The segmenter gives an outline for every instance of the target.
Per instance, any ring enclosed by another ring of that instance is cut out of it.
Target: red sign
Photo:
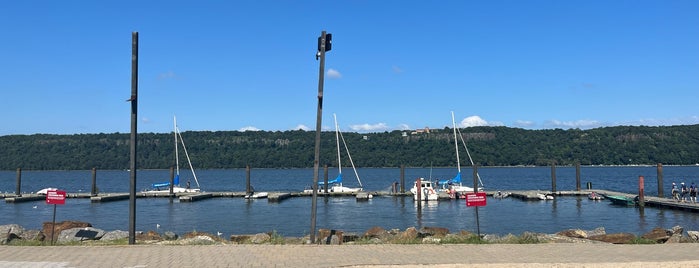
[[[466,202],[467,206],[486,206],[486,193],[484,192],[479,192],[475,193],[472,193],[466,194]]]
[[[62,205],[65,204],[66,195],[66,191],[56,190],[48,190],[47,192],[46,199],[46,203],[48,204],[52,204],[56,205],[58,204]]]

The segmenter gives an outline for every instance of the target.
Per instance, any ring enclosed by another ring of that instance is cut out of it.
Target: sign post
[[[46,203],[50,205],[50,204],[54,204],[53,213],[52,227],[51,238],[51,245],[55,244],[54,243],[55,219],[56,221],[56,205],[65,205],[66,193],[65,191],[57,190],[48,190],[47,192],[46,199]]]
[[[468,207],[475,206],[476,208],[476,213],[477,231],[479,239],[480,239],[480,227],[478,213],[478,207],[482,206],[486,206],[487,201],[486,200],[486,193],[484,192],[477,192],[477,189],[476,192],[472,193],[466,194],[466,204]]]

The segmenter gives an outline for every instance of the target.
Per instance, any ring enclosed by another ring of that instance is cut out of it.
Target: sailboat
[[[440,191],[444,191],[450,194],[455,194],[461,195],[465,193],[474,193],[474,188],[462,185],[461,170],[459,152],[457,134],[457,129],[455,124],[455,120],[453,111],[451,112],[454,135],[455,148],[457,163],[457,173],[454,178],[446,180],[442,180],[438,182],[441,187]],[[459,136],[464,146],[472,166],[474,166],[474,163],[471,157],[462,135],[459,130]],[[478,173],[476,173],[480,186],[477,191],[483,191],[483,186],[482,182]]]
[[[144,191],[147,193],[170,193],[170,187],[173,193],[193,193],[200,192],[200,188],[198,180],[194,169],[192,166],[191,161],[189,156],[183,139],[182,138],[180,131],[177,125],[176,117],[174,117],[174,141],[175,155],[176,171],[172,186],[169,182],[153,183],[150,190]],[[178,138],[183,148],[189,167],[191,171],[196,184],[196,188],[192,188],[188,180],[185,187],[179,185],[180,174],[179,161]]]
[[[354,193],[362,191],[363,187],[359,176],[350,154],[349,150],[342,134],[339,130],[339,127],[337,119],[336,114],[333,114],[335,124],[336,132],[337,155],[338,163],[338,173],[337,177],[333,180],[328,181],[328,185],[333,185],[328,190],[329,192],[342,193]],[[342,171],[341,156],[340,141],[341,139],[346,151],[359,185],[359,188],[352,188],[343,186],[343,180]],[[324,185],[324,182],[319,182],[318,185],[320,186]],[[321,187],[318,187],[320,192]]]

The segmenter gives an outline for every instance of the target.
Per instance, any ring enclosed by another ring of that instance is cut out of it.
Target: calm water
[[[647,208],[643,210],[611,205],[609,201],[592,201],[584,197],[563,197],[550,201],[524,201],[517,199],[488,199],[487,206],[478,208],[481,233],[506,234],[519,234],[526,231],[549,233],[571,228],[590,229],[605,227],[608,232],[627,232],[641,234],[657,227],[669,228],[678,224],[689,230],[699,230],[699,213]],[[311,197],[299,197],[285,200],[279,203],[269,203],[266,199],[248,200],[241,198],[216,198],[189,203],[169,202],[168,198],[141,198],[137,200],[136,226],[139,231],[156,230],[156,224],[160,224],[160,232],[173,231],[179,234],[191,231],[218,232],[228,235],[275,231],[286,236],[303,236],[310,232]],[[410,227],[435,226],[449,228],[453,233],[459,230],[476,231],[475,208],[466,206],[464,200],[443,201],[426,204],[419,211],[411,197],[377,197],[368,201],[357,201],[352,197],[319,198],[317,212],[317,228],[328,228],[360,233],[374,226],[403,229]],[[128,230],[128,200],[93,204],[87,199],[68,199],[65,205],[57,207],[56,221],[78,220],[92,223],[94,227],[107,230]],[[638,192],[638,177],[644,175],[646,195],[657,195],[657,171],[654,167],[581,167],[581,184],[584,189],[589,181],[594,188],[633,193]],[[479,172],[487,191],[508,190],[551,190],[551,167],[509,167],[504,168],[480,168]],[[48,187],[55,187],[71,192],[90,192],[92,178],[91,171],[22,171],[21,191],[27,193]],[[301,191],[312,183],[313,169],[252,169],[251,180],[257,191]],[[16,223],[30,229],[40,229],[42,222],[51,222],[54,208],[42,201],[24,203],[0,203],[0,224]],[[245,169],[229,170],[203,170],[196,172],[202,191],[245,191]],[[392,182],[400,181],[400,170],[396,168],[357,169],[366,191],[384,191],[389,189]],[[97,184],[100,192],[128,192],[130,172],[124,171],[97,171]],[[671,182],[699,183],[699,166],[680,167],[666,166],[663,171],[666,196]],[[454,177],[456,168],[405,169],[406,185],[418,177],[441,179]],[[146,189],[151,183],[165,181],[169,178],[169,170],[139,170],[137,174],[137,190]],[[557,190],[575,190],[575,168],[571,167],[556,167]],[[16,188],[16,171],[0,171],[0,192],[14,192]],[[343,174],[346,186],[354,187],[359,185],[350,167]],[[472,169],[462,168],[463,181],[472,182]],[[181,182],[194,181],[191,173],[181,172]],[[328,176],[333,179],[337,171],[331,169]]]

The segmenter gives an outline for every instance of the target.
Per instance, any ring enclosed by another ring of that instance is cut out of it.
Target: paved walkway
[[[103,246],[0,246],[0,267],[206,267],[422,267],[538,267],[699,267],[699,243],[684,244],[650,245],[572,244],[548,244],[446,245],[254,245],[212,245],[190,246],[145,245]]]

